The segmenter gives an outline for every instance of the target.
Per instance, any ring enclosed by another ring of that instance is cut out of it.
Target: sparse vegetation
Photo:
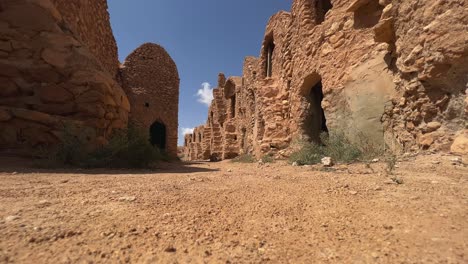
[[[241,163],[255,163],[256,161],[256,159],[250,154],[244,154],[232,159],[232,162]]]
[[[396,167],[397,160],[397,156],[394,154],[388,154],[385,158],[385,159],[387,166],[387,171],[389,174],[393,174],[393,172]]]
[[[329,134],[325,133],[321,135],[321,140],[322,144],[311,142],[300,141],[297,143],[299,150],[291,155],[289,159],[291,163],[295,162],[300,165],[308,165],[320,163],[323,157],[331,157],[334,161],[347,163],[357,161],[367,161],[383,154],[383,148],[376,147],[372,144],[361,134],[358,138],[357,143],[354,143],[349,140],[343,132],[333,132]]]
[[[136,126],[130,124],[129,128],[115,133],[106,145],[90,151],[86,138],[80,135],[76,136],[71,126],[66,126],[62,136],[62,142],[52,151],[43,151],[42,155],[43,159],[39,160],[38,166],[43,167],[68,167],[91,168],[147,168],[159,161],[169,161],[168,156],[157,148],[151,145],[145,134]]]
[[[266,154],[268,155],[264,155],[261,159],[262,162],[265,163],[273,163],[275,161],[273,156],[270,154]]]

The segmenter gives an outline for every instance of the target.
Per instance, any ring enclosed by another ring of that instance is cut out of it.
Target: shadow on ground
[[[149,169],[88,169],[66,168],[39,168],[34,164],[37,164],[35,160],[21,157],[4,156],[0,156],[0,173],[6,173],[31,174],[35,173],[56,174],[78,174],[101,175],[105,175],[110,174],[115,175],[132,174],[136,175],[141,174],[155,174],[159,173],[172,174],[210,172],[220,171],[218,169],[206,168],[205,164],[198,162],[183,162],[179,161],[173,162],[162,162],[158,164],[153,168]]]

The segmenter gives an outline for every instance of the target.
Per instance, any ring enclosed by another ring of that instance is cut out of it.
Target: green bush
[[[239,163],[255,163],[256,161],[256,159],[250,154],[244,154],[232,159],[232,162]]]
[[[151,145],[147,137],[140,128],[130,124],[129,128],[115,133],[110,139],[108,144],[95,150],[89,150],[87,147],[87,140],[80,136],[75,136],[70,127],[65,127],[61,142],[52,153],[47,153],[47,159],[40,162],[39,166],[44,167],[69,167],[92,168],[147,168],[159,161],[169,161],[168,156],[157,148]]]
[[[369,142],[364,136],[360,135],[356,143],[350,141],[343,132],[332,132],[329,134],[324,133],[320,136],[322,144],[311,142],[299,141],[299,150],[295,152],[290,156],[289,161],[292,163],[296,162],[299,165],[308,165],[320,163],[323,157],[329,157],[338,162],[347,163],[357,161],[362,161],[375,158],[376,157],[382,155],[382,150]]]

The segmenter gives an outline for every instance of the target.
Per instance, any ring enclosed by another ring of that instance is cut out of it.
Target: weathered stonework
[[[110,19],[108,9],[107,0],[50,0],[55,6],[62,16],[69,30],[86,45],[106,70],[114,77],[118,73],[119,63],[117,51],[117,46],[110,24]]]
[[[5,0],[0,2],[0,148],[29,149],[33,147],[54,145],[59,142],[64,128],[70,124],[76,134],[88,139],[90,147],[105,144],[115,129],[127,128],[130,103],[120,83],[130,83],[136,79],[153,79],[155,84],[164,84],[169,77],[159,74],[164,72],[177,73],[172,61],[167,63],[167,55],[161,64],[156,63],[157,70],[131,74],[128,80],[120,78],[116,44],[112,32],[107,11],[107,1],[103,0],[92,1],[88,0],[71,1],[57,0]],[[171,115],[177,116],[178,81],[172,83],[172,101],[177,103],[171,109]],[[169,142],[177,140],[177,120],[168,127]],[[163,86],[160,91],[167,92]],[[138,106],[133,113],[138,113]],[[153,111],[163,111],[159,108]]]
[[[465,0],[411,2],[399,0],[331,0],[294,0],[291,13],[281,12],[273,16],[268,23],[259,58],[248,57],[245,62],[243,78],[221,78],[214,95],[215,99],[211,105],[207,124],[197,128],[195,132],[204,131],[201,138],[196,134],[186,136],[185,155],[190,159],[205,159],[214,156],[220,159],[233,157],[242,153],[252,153],[258,157],[268,153],[285,156],[294,139],[307,139],[317,141],[320,133],[335,130],[343,130],[352,138],[360,133],[376,144],[387,145],[396,152],[427,150],[448,151],[456,136],[463,137],[462,131],[467,127],[467,111],[466,86],[468,82],[468,18]]]
[[[130,115],[130,120],[142,127],[149,133],[152,142],[172,156],[177,156],[177,152],[179,91],[179,80],[178,71],[176,65],[164,48],[155,44],[148,43],[143,45],[134,51],[127,57],[120,70],[122,80],[122,84],[129,98],[132,109]]]

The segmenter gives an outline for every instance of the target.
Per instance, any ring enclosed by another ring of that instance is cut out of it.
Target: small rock
[[[389,225],[385,225],[384,223],[383,227],[384,229],[389,230],[393,230],[393,226]]]
[[[348,192],[352,195],[356,195],[359,193],[356,191],[350,191]]]
[[[164,251],[170,253],[175,253],[177,251],[175,247],[171,246],[167,246],[169,247],[166,247]]]
[[[428,133],[432,132],[437,130],[442,126],[441,123],[437,122],[431,122],[427,124],[425,128],[423,128],[423,132]]]
[[[297,167],[299,166],[298,162],[294,162],[293,161],[292,166]]]
[[[232,172],[232,169],[228,169],[227,172]]]
[[[440,161],[432,161],[432,164],[437,165],[441,163]]]
[[[381,160],[377,158],[375,159],[374,160],[373,158],[372,163],[377,163]]]
[[[13,216],[8,216],[5,218],[5,222],[10,222],[20,219],[20,217],[16,215],[11,215]]]
[[[321,162],[323,166],[328,167],[332,167],[334,164],[333,159],[330,157],[325,157],[323,158],[322,158]]]
[[[49,201],[45,200],[41,200],[38,204],[38,205],[44,207],[52,205],[51,204]]]
[[[402,179],[398,177],[394,177],[390,179],[394,182],[394,183],[399,184],[399,185],[404,183],[403,179]]]
[[[382,189],[382,187],[378,186],[377,186],[373,189],[376,191],[381,191]]]
[[[123,202],[132,202],[136,201],[136,197],[134,196],[129,196],[127,197],[122,197],[118,198],[118,201]]]
[[[456,158],[452,158],[450,161],[452,162],[452,165],[458,165],[462,163],[462,158],[458,157],[454,157]]]

